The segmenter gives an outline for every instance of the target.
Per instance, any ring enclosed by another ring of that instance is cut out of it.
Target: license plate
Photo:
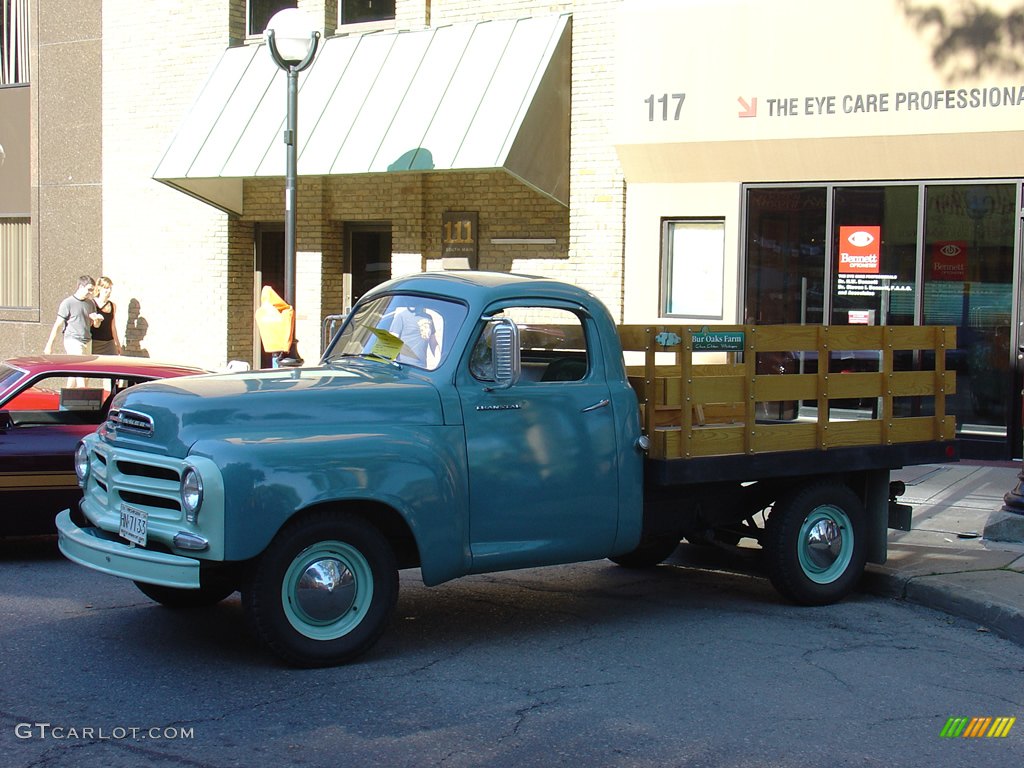
[[[122,503],[120,509],[120,524],[119,535],[128,541],[140,546],[145,546],[147,541],[148,515],[146,511]]]

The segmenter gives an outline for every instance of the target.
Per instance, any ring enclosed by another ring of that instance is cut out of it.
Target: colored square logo
[[[840,226],[838,273],[843,274],[880,274],[880,247],[881,243],[880,226]]]

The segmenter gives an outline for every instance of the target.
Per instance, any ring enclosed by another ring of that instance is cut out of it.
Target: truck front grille
[[[92,473],[86,493],[89,499],[100,507],[111,522],[118,520],[122,502],[147,511],[153,519],[176,523],[183,520],[180,498],[180,476],[182,464],[180,459],[104,445],[94,445],[92,453]]]

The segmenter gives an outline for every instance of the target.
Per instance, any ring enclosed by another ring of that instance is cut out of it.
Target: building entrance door
[[[349,223],[345,225],[346,235],[346,288],[345,303],[346,309],[351,308],[360,297],[370,289],[391,278],[392,238],[391,224],[387,222],[370,224],[360,223]]]
[[[278,225],[261,225],[257,227],[255,249],[253,313],[259,307],[262,286],[267,285],[274,289],[280,296],[284,297],[284,230]],[[270,368],[272,364],[272,355],[263,348],[258,332],[254,324],[253,331],[254,339],[253,358],[260,368]]]

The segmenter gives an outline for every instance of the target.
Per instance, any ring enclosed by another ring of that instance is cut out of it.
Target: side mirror
[[[511,387],[518,381],[520,374],[520,348],[519,329],[515,322],[507,318],[500,318],[494,322],[492,333],[492,358],[495,381],[493,389],[505,389]]]
[[[5,410],[6,411],[0,411],[0,432],[6,432],[11,430],[15,427],[10,412]]]

